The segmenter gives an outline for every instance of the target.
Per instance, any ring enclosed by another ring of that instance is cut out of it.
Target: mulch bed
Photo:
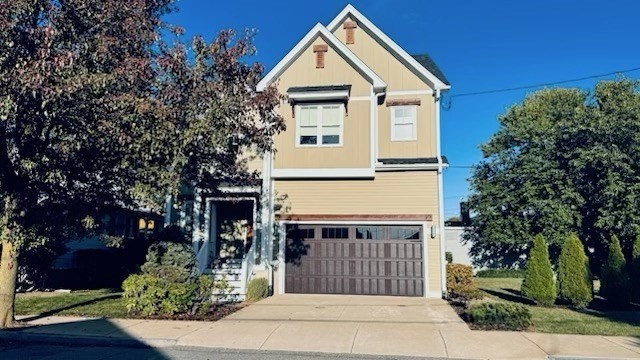
[[[135,319],[166,320],[195,321],[217,321],[249,305],[249,303],[244,302],[242,303],[218,304],[211,307],[205,315],[199,314],[191,316],[187,314],[164,315],[146,316],[147,317],[139,316],[129,316],[126,318]]]

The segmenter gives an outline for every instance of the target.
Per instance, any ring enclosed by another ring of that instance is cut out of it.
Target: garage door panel
[[[300,231],[293,229],[293,236],[288,234],[287,245],[292,244],[299,247],[301,241],[307,249],[306,254],[302,254],[294,259],[287,259],[286,268],[285,291],[291,293],[363,294],[421,296],[423,292],[422,232],[420,227],[369,226],[365,227],[353,226],[328,227],[327,229],[320,225],[309,226],[299,225]],[[309,238],[301,239],[294,238],[298,234],[309,235]],[[391,235],[402,239],[390,239]],[[366,240],[362,234],[369,236]],[[327,235],[331,238],[321,238]]]

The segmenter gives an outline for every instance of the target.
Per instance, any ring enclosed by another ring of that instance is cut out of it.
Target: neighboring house
[[[442,171],[448,165],[440,150],[440,93],[449,89],[449,82],[428,55],[410,55],[349,4],[329,25],[316,24],[259,83],[258,91],[274,84],[289,99],[278,110],[286,122],[287,130],[275,137],[276,152],[251,162],[262,174],[261,186],[221,187],[215,195],[196,192],[186,196],[177,221],[192,231],[200,270],[229,278],[239,294],[244,294],[247,282],[253,276],[269,276],[275,293],[362,294],[441,297],[445,289]],[[193,217],[188,216],[193,203]],[[173,216],[169,210],[166,222]],[[174,208],[168,200],[168,210]]]
[[[445,251],[451,253],[452,257],[454,263],[469,265],[473,266],[471,258],[469,254],[470,244],[465,244],[464,242],[463,235],[465,231],[465,228],[461,222],[451,222],[447,221],[445,224]]]

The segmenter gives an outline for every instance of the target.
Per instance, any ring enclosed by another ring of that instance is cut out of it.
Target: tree
[[[630,298],[630,279],[627,271],[626,262],[618,238],[614,234],[609,245],[609,252],[607,260],[603,266],[601,271],[600,294],[610,302],[615,305],[626,305]]]
[[[549,257],[548,249],[543,235],[539,234],[534,237],[532,249],[527,260],[525,274],[521,290],[523,295],[534,300],[538,304],[546,306],[554,305],[556,297],[556,288],[554,283],[554,279],[552,267]]]
[[[631,279],[632,283],[633,295],[634,300],[640,300],[640,234],[637,235],[633,247],[631,262]]]
[[[575,234],[570,234],[563,245],[559,260],[557,275],[558,297],[568,302],[575,307],[580,308],[586,307],[593,300],[593,282],[589,266],[589,260],[585,253],[582,243]]]
[[[172,10],[171,0],[120,1],[116,0],[81,0],[66,2],[46,0],[19,0],[0,5],[0,238],[2,246],[0,265],[0,327],[12,326],[18,255],[26,249],[36,246],[47,246],[67,238],[72,233],[94,229],[93,215],[110,206],[148,207],[158,210],[167,192],[177,193],[181,182],[212,189],[222,181],[231,182],[251,179],[251,174],[246,169],[246,155],[250,150],[257,154],[270,150],[272,135],[282,129],[282,119],[273,111],[282,99],[273,87],[262,93],[254,92],[263,68],[259,64],[247,65],[242,58],[254,52],[251,33],[239,38],[226,30],[209,45],[197,37],[194,42],[195,57],[188,56],[187,47],[178,43],[170,46],[160,41],[161,16]]]
[[[543,233],[548,240],[551,258],[555,263],[567,233],[576,233],[586,248],[593,249],[588,253],[592,269],[596,274],[607,255],[607,239],[618,233],[624,250],[630,252],[633,240],[640,227],[640,213],[634,210],[640,207],[640,95],[636,80],[600,81],[591,94],[575,89],[546,89],[530,94],[523,102],[512,107],[498,119],[500,124],[499,130],[481,147],[484,158],[475,168],[471,180],[470,208],[474,216],[465,236],[472,245],[471,252],[477,265],[493,267],[506,267],[521,264],[532,234]]]

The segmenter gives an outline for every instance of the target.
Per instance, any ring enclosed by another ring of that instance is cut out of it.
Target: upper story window
[[[343,130],[343,104],[317,104],[315,105],[300,105],[296,106],[297,112],[296,120],[297,129],[296,142],[297,146],[342,146]]]
[[[411,105],[406,106],[395,106],[391,107],[391,141],[413,141],[417,140],[417,106]]]

